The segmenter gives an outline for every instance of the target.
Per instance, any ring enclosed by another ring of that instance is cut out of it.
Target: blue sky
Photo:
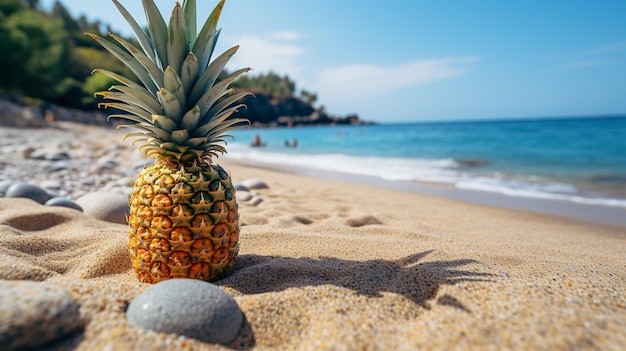
[[[302,88],[318,93],[318,105],[324,105],[329,113],[339,115],[355,113],[364,119],[385,122],[400,121],[480,119],[618,114],[626,113],[626,1],[447,1],[407,1],[327,0],[305,1],[281,0],[227,0],[219,25],[223,28],[218,51],[222,51],[237,44],[242,46],[227,68],[253,67],[253,74],[271,71],[282,75],[287,74]],[[84,14],[91,20],[99,19],[116,29],[130,35],[129,27],[110,1],[62,0],[74,16]],[[120,0],[141,24],[145,22],[140,0]],[[199,16],[209,15],[217,0],[198,0]],[[176,1],[155,0],[167,19]],[[42,4],[49,9],[54,1],[43,0]]]

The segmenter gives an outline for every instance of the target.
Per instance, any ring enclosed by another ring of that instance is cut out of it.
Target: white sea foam
[[[626,200],[608,198],[588,197],[579,195],[577,188],[571,184],[553,183],[539,183],[483,177],[462,180],[455,183],[456,187],[462,189],[476,190],[499,193],[509,196],[545,199],[561,200],[587,204],[598,205],[626,207]]]
[[[349,156],[344,154],[290,154],[258,150],[247,147],[235,146],[230,149],[227,155],[229,158],[275,165],[286,167],[292,166],[350,174],[371,176],[393,181],[433,181],[454,183],[458,178],[457,165],[455,161],[450,159],[435,160]]]
[[[366,157],[353,156],[342,154],[304,154],[295,152],[291,153],[275,152],[270,149],[258,149],[242,144],[234,143],[226,156],[231,159],[278,166],[284,169],[295,167],[357,175],[376,177],[391,181],[420,181],[425,182],[448,183],[460,189],[465,189],[499,193],[507,196],[562,200],[588,204],[626,207],[626,200],[581,196],[579,191],[574,185],[547,181],[531,176],[524,178],[507,176],[497,173],[486,175],[479,175],[463,171],[463,166],[452,159],[439,159],[435,160],[425,159],[388,158],[370,156]]]

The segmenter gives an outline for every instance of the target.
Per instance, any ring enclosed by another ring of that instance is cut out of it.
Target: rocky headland
[[[239,109],[234,117],[248,118],[253,128],[310,126],[323,125],[354,125],[373,124],[362,120],[355,113],[342,117],[328,114],[323,107],[315,108],[310,104],[295,96],[285,96],[255,91],[254,96],[247,96],[240,101],[248,107]],[[0,126],[24,128],[38,128],[52,126],[51,122],[57,121],[66,122],[74,122],[91,125],[112,126],[117,121],[107,121],[107,116],[111,113],[115,113],[111,110],[95,110],[87,111],[63,107],[53,104],[20,96],[0,96]]]

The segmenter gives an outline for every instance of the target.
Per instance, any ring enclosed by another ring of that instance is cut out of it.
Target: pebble
[[[248,201],[253,198],[253,195],[248,191],[243,191],[240,190],[236,191],[236,197],[238,201],[243,202]]]
[[[59,148],[54,148],[50,149],[44,149],[36,150],[30,153],[30,158],[37,160],[42,160],[57,161],[70,159],[69,155],[66,151]]]
[[[14,184],[14,181],[10,180],[5,180],[0,182],[0,197],[4,197],[9,187]]]
[[[243,313],[232,296],[220,288],[210,283],[198,280],[177,278],[160,282],[148,288],[130,302],[126,314],[129,322],[133,324],[153,331],[183,335],[209,343],[227,345],[234,341],[240,334],[244,322]]]
[[[123,224],[127,223],[126,219],[129,214],[129,204],[127,196],[118,193],[110,192],[91,192],[80,197],[75,201],[83,210],[83,212],[95,218],[109,222]]]
[[[84,210],[78,204],[71,200],[67,198],[63,197],[54,197],[46,202],[45,205],[48,206],[55,206],[71,208],[82,212]]]
[[[235,186],[235,190],[238,191],[242,191],[249,192],[250,190],[249,188],[242,184],[236,184]]]
[[[83,325],[79,312],[79,306],[69,294],[44,282],[26,281],[0,280],[0,344],[3,350],[15,350],[29,348],[39,348],[50,342],[72,332]]]
[[[48,190],[58,190],[62,188],[62,185],[60,181],[56,180],[47,180],[43,181],[39,184],[41,188]]]
[[[263,198],[259,196],[254,196],[253,198],[249,200],[248,204],[252,206],[256,206],[262,203],[263,202]]]
[[[52,197],[44,190],[39,187],[26,183],[22,182],[18,182],[13,184],[8,188],[6,192],[5,197],[10,198],[28,198],[41,204],[43,204]]]
[[[113,169],[119,166],[119,163],[115,161],[111,160],[101,160],[100,165],[103,169]]]
[[[266,189],[270,187],[263,181],[264,180],[253,178],[245,180],[240,184],[251,190],[254,189]]]
[[[69,167],[69,163],[65,161],[60,161],[56,162],[52,165],[50,167],[51,172],[55,172],[67,170]]]

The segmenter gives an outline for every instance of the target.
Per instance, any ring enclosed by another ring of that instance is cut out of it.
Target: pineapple
[[[215,29],[225,0],[218,3],[198,34],[196,26],[196,0],[185,0],[182,6],[177,2],[167,26],[153,0],[142,0],[148,22],[147,30],[143,30],[129,13],[117,0],[112,0],[132,28],[140,48],[112,33],[112,41],[87,33],[133,71],[137,79],[131,79],[103,69],[94,70],[120,83],[94,95],[103,97],[100,107],[117,109],[124,113],[112,114],[108,118],[119,118],[134,123],[119,125],[132,129],[123,139],[131,138],[147,156],[156,159],[154,165],[145,167],[134,183],[128,220],[130,228],[128,249],[139,280],[150,283],[178,277],[193,278],[210,281],[223,277],[234,264],[238,250],[239,224],[238,207],[230,175],[211,159],[226,152],[224,139],[228,132],[249,122],[244,119],[230,117],[241,105],[233,105],[248,93],[235,93],[228,85],[250,68],[240,69],[218,82],[218,76],[239,46],[233,47],[211,61],[220,30]]]

